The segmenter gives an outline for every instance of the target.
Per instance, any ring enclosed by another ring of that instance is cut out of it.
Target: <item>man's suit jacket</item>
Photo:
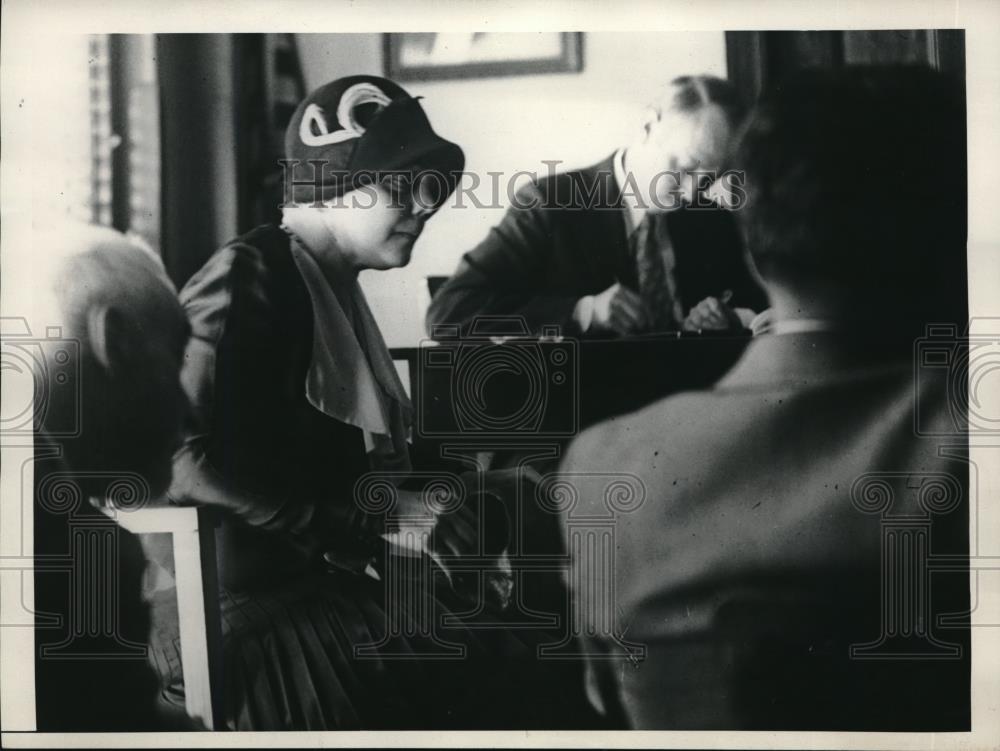
[[[635,289],[637,285],[635,263],[629,251],[620,187],[615,182],[612,158],[590,168],[548,176],[523,188],[502,220],[477,247],[465,254],[453,276],[437,291],[426,318],[432,337],[435,324],[459,324],[467,332],[477,316],[522,316],[532,333],[539,333],[544,325],[559,325],[564,333],[577,334],[571,316],[579,298],[600,292],[618,281]],[[765,305],[765,296],[746,270],[739,233],[731,213],[722,209],[679,209],[658,218],[666,222],[676,257],[675,274],[685,313],[707,296],[720,296],[725,289],[733,290],[732,305],[761,310]]]
[[[569,517],[614,518],[614,562],[601,567],[584,554],[575,555],[570,576],[581,618],[605,635],[585,642],[590,653],[606,657],[590,661],[591,696],[620,725],[652,729],[959,730],[969,724],[969,628],[959,625],[968,606],[968,463],[938,453],[942,444],[961,457],[964,441],[956,434],[951,410],[962,406],[949,395],[943,378],[912,370],[912,342],[895,351],[883,341],[864,343],[828,332],[757,337],[734,369],[711,390],[680,394],[589,429],[572,444],[561,467],[581,497]],[[637,509],[613,513],[594,479],[633,476],[645,489],[645,498]],[[929,576],[919,556],[957,555],[954,571]],[[947,613],[959,614],[950,629],[937,621]],[[895,629],[911,636],[878,643]],[[604,603],[595,596],[613,585],[614,596]],[[850,657],[851,645],[879,645]],[[893,650],[913,653],[884,660]],[[919,635],[925,627],[937,645]],[[961,650],[950,656],[944,642]]]

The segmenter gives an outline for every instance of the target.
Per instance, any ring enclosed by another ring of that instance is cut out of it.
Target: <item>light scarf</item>
[[[293,234],[291,245],[292,255],[311,297],[313,313],[313,341],[312,356],[306,379],[306,396],[311,405],[331,418],[357,427],[363,431],[371,469],[407,473],[410,469],[408,442],[411,436],[413,410],[390,354],[356,277],[347,278],[338,297],[314,258]],[[346,310],[353,312],[353,323]]]

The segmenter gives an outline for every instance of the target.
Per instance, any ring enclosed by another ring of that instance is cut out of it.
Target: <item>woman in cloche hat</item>
[[[353,75],[321,86],[299,105],[286,132],[286,192],[282,224],[260,226],[222,247],[188,283],[180,295],[193,329],[182,378],[194,408],[186,443],[175,459],[171,502],[211,506],[222,511],[217,537],[223,626],[226,725],[239,730],[410,728],[531,724],[498,708],[523,693],[504,688],[500,676],[511,672],[509,656],[521,648],[511,633],[440,626],[444,613],[471,609],[458,601],[445,570],[429,561],[429,553],[463,551],[484,495],[478,479],[450,489],[442,503],[460,511],[436,514],[407,477],[412,408],[356,277],[361,270],[405,267],[426,222],[454,190],[464,164],[463,150],[434,133],[417,99],[386,78]],[[421,533],[389,535],[384,507],[365,493],[365,476],[388,478],[397,514],[413,516],[433,531],[426,549],[420,549]],[[167,685],[164,695],[179,701],[181,681],[171,618],[160,617],[152,644]],[[387,581],[397,581],[400,597],[387,597]]]

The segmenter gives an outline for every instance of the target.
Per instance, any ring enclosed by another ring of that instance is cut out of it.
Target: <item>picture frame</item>
[[[386,77],[400,81],[425,81],[540,74],[575,73],[583,69],[583,32],[475,32],[451,34],[406,32],[384,34],[384,68]]]

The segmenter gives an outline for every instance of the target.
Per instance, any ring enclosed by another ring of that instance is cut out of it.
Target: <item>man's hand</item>
[[[743,322],[735,310],[727,304],[732,293],[722,295],[722,299],[710,296],[704,299],[691,309],[682,325],[683,329],[687,331],[710,330],[722,330],[742,328]]]
[[[615,284],[599,294],[593,297],[593,313],[589,330],[597,332],[611,332],[621,335],[626,335],[643,331],[648,327],[650,318],[646,305],[639,294],[619,283]]]

